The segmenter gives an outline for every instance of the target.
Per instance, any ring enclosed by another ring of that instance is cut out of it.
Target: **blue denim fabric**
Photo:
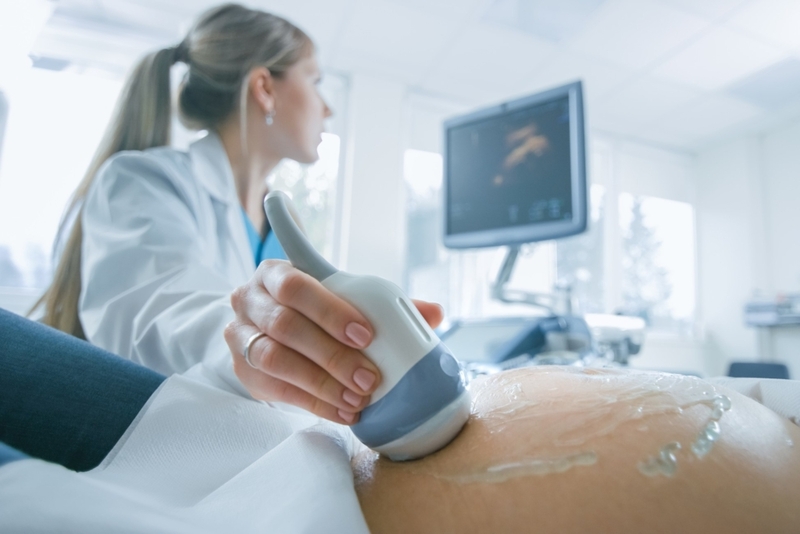
[[[0,468],[4,465],[18,460],[22,460],[28,458],[28,456],[16,450],[1,442],[0,443]]]
[[[152,394],[164,380],[164,376],[56,330],[0,309],[0,441],[29,456],[56,463],[77,471],[88,470],[98,465],[120,438]]]

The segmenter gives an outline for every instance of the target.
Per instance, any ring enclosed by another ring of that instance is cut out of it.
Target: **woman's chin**
[[[318,151],[318,145],[321,143],[309,143],[304,146],[295,146],[294,150],[290,150],[289,153],[285,153],[284,157],[295,161],[301,164],[312,164],[318,161],[320,158]]]
[[[304,154],[300,157],[296,159],[299,163],[304,164],[312,164],[316,162],[320,159],[316,147],[313,152]]]

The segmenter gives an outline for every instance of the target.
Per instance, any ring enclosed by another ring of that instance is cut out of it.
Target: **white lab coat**
[[[229,161],[218,136],[211,133],[191,145],[188,153],[166,147],[117,153],[102,166],[88,194],[83,208],[82,285],[79,314],[87,338],[98,346],[167,375],[182,372],[199,362],[230,360],[229,351],[223,337],[224,326],[235,317],[229,301],[232,290],[248,281],[255,270],[254,256],[249,244]]]
[[[60,466],[34,459],[22,460],[0,467],[0,533],[191,533],[328,533],[369,534],[352,481],[351,459],[364,448],[348,428],[296,410],[288,411],[242,398],[205,365],[198,365],[185,374],[170,376],[151,397],[117,444],[96,469],[82,473],[71,472]]]

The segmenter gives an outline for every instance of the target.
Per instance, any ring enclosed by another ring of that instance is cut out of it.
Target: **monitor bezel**
[[[588,209],[586,167],[584,115],[582,81],[578,81],[521,98],[478,110],[464,115],[448,119],[443,124],[443,193],[444,207],[443,212],[444,246],[452,249],[481,248],[520,244],[562,238],[582,233],[587,229]],[[450,189],[448,132],[453,128],[508,114],[524,108],[540,104],[568,96],[570,115],[570,150],[572,201],[574,207],[572,219],[532,224],[528,225],[451,234],[449,230],[449,221]]]

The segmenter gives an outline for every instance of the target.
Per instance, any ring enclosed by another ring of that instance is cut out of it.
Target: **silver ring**
[[[244,358],[246,361],[252,368],[257,369],[257,368],[250,360],[250,350],[253,344],[259,339],[268,336],[262,332],[257,332],[248,339],[245,345],[244,352]]]

